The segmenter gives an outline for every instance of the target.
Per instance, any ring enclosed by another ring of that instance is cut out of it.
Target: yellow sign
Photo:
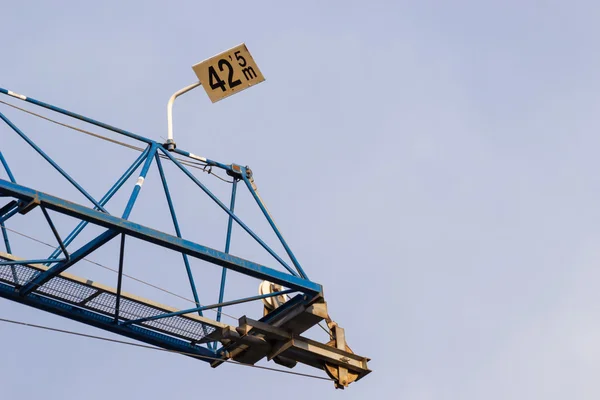
[[[213,103],[261,82],[265,79],[249,52],[245,44],[242,44],[197,64],[192,67],[203,87]]]

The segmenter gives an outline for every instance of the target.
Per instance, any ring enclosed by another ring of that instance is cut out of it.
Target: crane
[[[32,108],[107,131],[138,143],[139,155],[100,199],[93,196],[22,129],[1,111],[0,118],[4,123],[0,135],[17,135],[88,201],[84,205],[70,201],[55,193],[47,193],[21,183],[16,172],[11,169],[11,149],[0,143],[0,228],[5,248],[0,253],[0,297],[160,348],[181,353],[208,363],[214,368],[231,361],[251,365],[265,359],[291,369],[299,363],[324,371],[337,388],[343,388],[369,374],[368,358],[355,354],[346,342],[344,329],[331,319],[322,286],[310,279],[281,233],[260,195],[251,168],[235,163],[223,163],[177,148],[172,136],[171,111],[169,107],[169,137],[166,144],[0,87],[0,93],[12,101],[1,103],[68,128],[91,133],[13,104],[21,101]],[[127,238],[135,238],[158,248],[180,253],[195,305],[191,308],[175,308],[122,290]],[[226,218],[224,250],[220,250],[188,239],[183,235],[165,171],[165,165],[174,166],[187,180],[186,190],[196,190],[217,205]],[[151,170],[154,166],[158,171],[175,235],[149,227],[129,218]],[[31,256],[26,249],[15,255],[11,246],[10,224],[17,215],[27,219],[35,211],[41,214],[56,240],[56,248],[49,256],[42,258]],[[119,266],[116,283],[111,286],[71,273],[70,268],[113,240],[119,240]],[[234,211],[239,189],[247,191],[285,251],[285,256],[278,253]],[[191,270],[191,262],[194,258],[222,268],[217,303],[203,304]],[[233,226],[240,228],[272,258],[272,264],[267,265],[236,256],[231,251]],[[233,271],[256,280],[260,288],[259,294],[225,300],[228,273]],[[229,199],[221,199],[193,172],[194,168],[213,174],[213,169],[227,176],[231,189]],[[227,306],[262,300],[262,314],[244,315],[234,324],[224,323],[221,318]],[[129,178],[137,176],[123,210],[117,214],[107,211],[107,205],[116,194],[127,190]],[[326,343],[304,336],[309,329],[326,322],[329,339]],[[54,224],[57,214],[75,219],[75,226],[66,235]],[[103,230],[92,239],[76,246],[77,238],[90,226]],[[125,143],[96,134],[97,138],[109,140],[116,145]],[[207,318],[206,310],[216,310],[216,319]],[[173,99],[193,87],[176,92]],[[216,82],[215,91],[223,88]]]

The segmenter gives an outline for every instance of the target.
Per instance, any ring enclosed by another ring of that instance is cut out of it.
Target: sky
[[[228,365],[213,370],[203,361],[0,323],[2,391],[6,397],[68,399],[222,397],[270,398],[495,399],[517,398],[596,399],[600,394],[600,298],[596,289],[600,271],[600,180],[596,172],[600,99],[600,56],[597,50],[599,4],[589,1],[380,1],[280,2],[104,1],[2,2],[0,86],[160,141],[166,137],[166,103],[171,93],[197,80],[190,66],[244,41],[267,81],[213,105],[200,87],[179,99],[175,107],[175,137],[178,147],[215,160],[251,166],[262,196],[310,278],[323,285],[331,316],[345,329],[349,345],[356,353],[371,358],[371,374],[343,391],[334,391],[332,383]],[[0,111],[12,119],[95,196],[100,197],[137,156],[136,152],[101,142],[29,117],[0,104]],[[226,218],[174,168],[166,169],[185,237],[216,248],[223,248]],[[0,145],[19,183],[84,204],[84,200],[6,126],[1,126]],[[131,274],[182,294],[187,289],[185,274],[177,255],[130,239],[125,267]],[[155,167],[149,175],[131,219],[167,231],[172,229]],[[6,300],[0,300],[0,317],[115,338],[117,336]],[[215,300],[220,270],[198,262],[192,265],[203,299]],[[233,234],[232,254],[267,263],[269,259],[237,229]],[[10,227],[51,243],[52,233],[33,218],[18,217]],[[249,196],[239,200],[239,214],[275,243]],[[255,295],[258,283],[232,274],[227,298]],[[127,280],[123,289],[178,307],[187,304]],[[90,265],[76,265],[71,272],[114,286],[115,275]],[[114,268],[118,262],[118,243],[114,240],[89,258]],[[49,249],[13,234],[16,249],[44,257]],[[203,174],[200,178],[227,200],[228,185]],[[118,213],[135,182],[135,177],[109,208]],[[261,312],[259,303],[231,309],[234,316]],[[60,232],[68,232],[74,221],[56,216]],[[318,370],[299,367],[298,371],[321,374]]]

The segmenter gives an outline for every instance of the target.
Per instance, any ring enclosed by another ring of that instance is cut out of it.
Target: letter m
[[[257,77],[256,73],[255,72],[252,67],[249,67],[242,69],[242,73],[243,72],[246,79],[246,80],[250,80]]]

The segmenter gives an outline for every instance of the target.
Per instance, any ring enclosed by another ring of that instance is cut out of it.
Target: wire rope
[[[200,355],[193,353],[167,349],[136,343],[87,334],[40,325],[27,323],[25,322],[2,318],[0,318],[0,322],[8,323],[23,326],[66,334],[120,344],[141,348],[184,355],[196,358],[208,360],[219,361],[236,365],[248,367],[286,374],[327,381],[333,381],[333,379],[309,374],[283,370],[275,368],[260,366],[251,364],[241,363],[236,361],[207,356]]]
[[[73,130],[115,144],[142,152],[144,149],[141,147],[133,145],[120,141],[86,130],[64,123],[52,119],[42,115],[20,107],[4,101],[0,100],[0,103],[8,106],[31,115],[53,123]],[[201,162],[184,160],[179,158],[175,159],[182,164],[202,171],[217,178],[226,183],[233,183],[233,181],[228,180],[212,172],[212,168],[205,168],[209,165]],[[169,159],[164,155],[160,154],[159,156],[163,159]]]

